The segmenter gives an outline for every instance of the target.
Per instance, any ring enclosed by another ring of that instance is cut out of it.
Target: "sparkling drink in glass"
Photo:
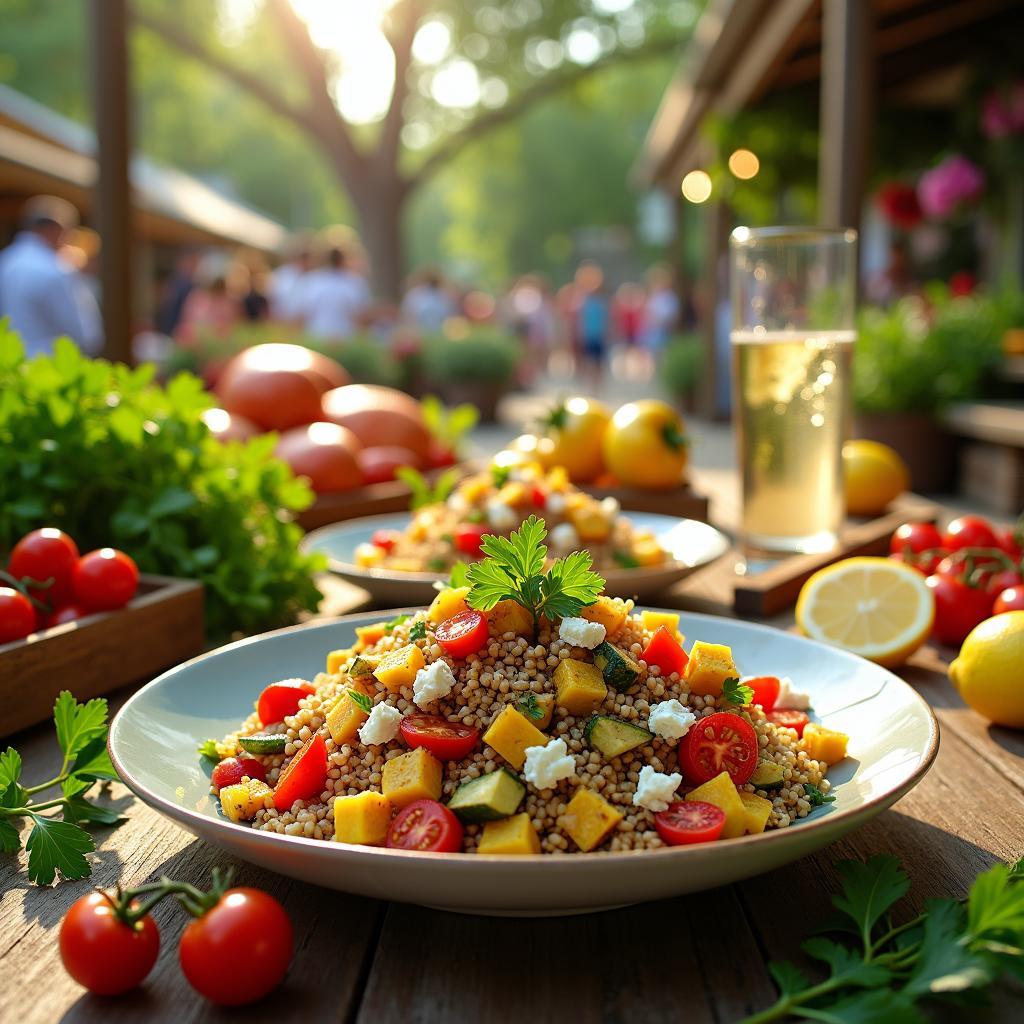
[[[732,236],[732,295],[733,411],[742,481],[742,536],[747,557],[774,557],[827,550],[835,544],[845,507],[841,451],[849,430],[851,361],[855,339],[856,232],[792,228],[736,229]]]

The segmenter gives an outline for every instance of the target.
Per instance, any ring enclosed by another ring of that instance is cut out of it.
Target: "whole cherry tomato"
[[[992,614],[993,598],[986,590],[970,586],[962,580],[953,576],[935,574],[928,577],[926,583],[932,590],[935,602],[935,619],[932,634],[939,642],[952,647],[958,647],[974,627]]]
[[[1007,589],[1014,588],[1019,586],[1024,583],[1024,579],[1019,571],[1012,569],[1004,569],[995,573],[988,578],[986,588],[992,595],[998,595]]]
[[[1002,561],[994,556],[988,557],[982,554],[961,557],[961,553],[956,552],[943,558],[934,569],[934,574],[962,579],[970,585],[991,591],[990,583],[995,573],[1002,571]]]
[[[88,615],[88,611],[79,605],[75,604],[67,604],[57,608],[48,615],[45,620],[45,627],[50,628],[73,621]]]
[[[222,760],[213,769],[211,775],[211,785],[218,790],[239,783],[243,777],[265,781],[266,777],[266,768],[258,759],[249,757],[230,757]]]
[[[110,899],[102,893],[94,891],[83,896],[70,907],[61,925],[59,936],[60,954],[66,970],[80,984],[92,992],[102,995],[117,995],[128,991],[139,985],[149,973],[157,959],[160,942],[159,929],[149,913],[133,924],[126,923],[118,914]]]
[[[454,536],[456,548],[463,553],[475,557],[481,555],[481,544],[483,536],[492,532],[490,527],[482,524],[464,523],[456,528]]]
[[[75,596],[80,604],[89,611],[108,611],[124,607],[134,596],[138,587],[139,573],[136,564],[126,553],[107,547],[90,552],[79,559],[73,569],[73,581]]]
[[[934,572],[945,552],[942,545],[942,537],[937,528],[931,523],[908,523],[900,526],[894,533],[890,541],[890,557],[905,563],[927,575]]]
[[[1024,586],[1019,585],[1007,588],[1000,593],[996,598],[993,607],[993,614],[1000,614],[1004,612],[1016,610],[1024,610]]]
[[[58,529],[47,527],[33,531],[19,540],[11,554],[8,567],[9,574],[20,580],[27,577],[41,583],[52,580],[48,587],[31,590],[32,595],[52,608],[71,602],[74,595],[72,581],[73,571],[79,556],[77,545],[69,535]]]
[[[949,551],[955,551],[965,548],[998,548],[997,537],[991,525],[982,516],[966,515],[953,520],[949,523],[942,537],[942,546]]]
[[[268,894],[252,888],[233,888],[225,891],[214,907],[189,923],[184,930],[179,947],[179,960],[183,973],[194,989],[211,1001],[220,1005],[241,1005],[254,1002],[271,992],[283,979],[292,956],[294,936],[290,919],[280,903]]]
[[[1001,550],[1008,555],[1015,563],[1020,564],[1024,555],[1024,548],[1021,543],[1020,538],[1024,532],[1022,525],[1018,523],[1018,527],[997,531],[997,543]]]
[[[36,627],[36,612],[29,598],[21,592],[10,587],[0,587],[0,643],[6,643],[23,638],[33,632]]]

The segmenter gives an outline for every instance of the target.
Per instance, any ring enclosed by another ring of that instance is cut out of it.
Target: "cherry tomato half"
[[[475,557],[481,555],[481,544],[483,536],[493,532],[490,527],[482,524],[465,523],[458,526],[454,533],[455,546],[460,552]]]
[[[36,614],[35,609],[28,597],[19,591],[9,587],[0,587],[0,643],[6,643],[23,638],[33,632],[36,627]]]
[[[463,827],[457,818],[448,808],[436,801],[428,799],[420,799],[409,804],[399,812],[389,828],[385,843],[385,847],[423,852],[457,852],[462,849]]]
[[[648,666],[657,666],[664,677],[676,673],[681,676],[689,660],[684,650],[665,626],[659,626],[649,642],[642,652],[641,656]]]
[[[805,712],[794,709],[776,709],[766,714],[768,721],[778,726],[795,730],[798,737],[802,737],[804,729],[810,720]]]
[[[52,628],[59,625],[74,621],[80,618],[87,616],[89,612],[81,606],[76,604],[67,604],[57,608],[47,616],[44,623],[46,628]]]
[[[948,551],[955,551],[965,548],[998,548],[998,539],[991,525],[982,516],[966,515],[950,521],[943,535],[942,544]]]
[[[1018,610],[1024,611],[1024,586],[1014,586],[1005,589],[997,596],[993,606],[993,614],[1000,614],[1007,611]]]
[[[42,589],[32,589],[32,595],[52,608],[69,602],[73,596],[72,576],[75,565],[79,558],[79,553],[76,543],[69,535],[58,529],[49,527],[32,531],[19,540],[11,554],[8,567],[9,574],[20,580],[27,577],[39,582],[53,581],[50,586]]]
[[[257,713],[261,723],[265,727],[278,722],[282,722],[285,717],[292,716],[298,711],[299,701],[315,692],[315,687],[309,682],[298,679],[291,679],[270,684],[261,693],[257,703]]]
[[[701,801],[678,801],[669,805],[668,809],[655,813],[655,826],[661,838],[667,845],[674,846],[713,841],[719,838],[725,823],[725,813],[715,805]]]
[[[993,596],[984,589],[972,587],[956,577],[935,574],[928,577],[926,583],[932,591],[935,602],[935,616],[932,635],[941,643],[953,647],[958,647],[974,627],[992,614]]]
[[[62,922],[59,935],[59,948],[64,967],[74,980],[92,992],[102,995],[117,995],[133,989],[143,981],[156,962],[160,944],[159,929],[148,913],[132,927],[120,919],[111,903],[104,894],[94,891],[81,897],[69,909]]]
[[[289,810],[295,801],[309,799],[320,794],[323,790],[328,770],[328,754],[324,739],[318,731],[303,747],[285,767],[278,780],[274,793],[274,802],[277,810],[283,812]]]
[[[179,960],[183,973],[194,989],[211,1001],[220,1005],[241,1005],[253,1002],[268,994],[283,980],[292,956],[294,937],[290,919],[279,902],[264,892],[249,888],[234,888],[226,891],[214,907],[187,925],[180,940]]]
[[[134,596],[138,587],[139,573],[135,562],[123,552],[107,547],[90,552],[80,558],[73,569],[73,579],[74,593],[78,603],[90,611],[108,611],[124,607]]]
[[[434,632],[438,642],[448,654],[455,658],[464,659],[484,648],[489,643],[489,631],[486,617],[480,611],[469,610],[459,613],[439,624]]]
[[[211,783],[215,789],[219,790],[227,786],[238,784],[242,778],[247,776],[251,779],[266,780],[266,768],[258,759],[249,757],[229,757],[219,762],[214,768],[211,774]]]
[[[379,529],[374,532],[371,538],[371,543],[386,552],[390,552],[395,546],[401,535],[398,530],[388,529]]]
[[[399,727],[404,740],[411,747],[422,747],[441,760],[461,760],[474,750],[479,740],[480,729],[458,723],[451,723],[439,716],[423,714],[413,714],[404,716]]]
[[[738,715],[726,712],[719,712],[698,720],[681,741],[678,750],[679,763],[687,778],[698,784],[708,781],[726,770],[736,786],[746,783],[753,773],[758,761],[758,742],[753,727]]]
[[[781,686],[781,682],[778,677],[770,676],[762,676],[743,680],[744,684],[751,687],[754,692],[750,703],[760,705],[766,714],[772,711],[778,698]]]

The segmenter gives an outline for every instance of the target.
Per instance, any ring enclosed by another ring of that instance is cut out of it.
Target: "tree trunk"
[[[380,300],[398,303],[402,290],[404,238],[403,217],[407,191],[400,181],[377,181],[356,197],[356,209],[362,242],[368,255],[370,280],[375,296]]]

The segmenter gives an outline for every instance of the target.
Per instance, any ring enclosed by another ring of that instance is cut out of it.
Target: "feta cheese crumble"
[[[619,501],[612,496],[608,496],[601,501],[601,509],[603,514],[607,520],[613,522],[618,518],[621,511],[621,506]]]
[[[682,781],[682,776],[678,773],[666,774],[657,772],[649,765],[645,765],[640,772],[636,791],[632,801],[633,805],[643,807],[654,812],[664,811],[671,802]]]
[[[567,617],[562,619],[559,629],[559,638],[574,646],[592,650],[605,640],[606,634],[606,629],[602,624],[590,621],[581,617]]]
[[[791,679],[787,677],[781,677],[779,694],[774,707],[780,709],[807,710],[810,706],[810,694],[793,688]]]
[[[418,671],[413,683],[414,703],[421,708],[435,701],[448,695],[454,687],[456,680],[449,665],[443,661],[436,661]]]
[[[372,709],[369,716],[358,732],[359,738],[362,743],[369,745],[378,745],[386,743],[394,739],[399,731],[399,726],[403,715],[398,709],[385,703],[378,703]]]
[[[519,517],[514,508],[504,502],[494,499],[487,503],[487,515],[489,524],[496,529],[501,531],[513,529],[519,522]]]
[[[656,735],[668,740],[675,740],[684,737],[696,721],[696,716],[676,699],[671,699],[652,706],[649,711],[648,728]]]
[[[567,502],[564,494],[555,492],[548,495],[546,501],[546,511],[553,515],[562,515],[566,510]]]
[[[525,780],[539,790],[552,788],[558,781],[573,777],[576,772],[576,763],[574,757],[568,754],[564,739],[552,739],[546,744],[526,748],[523,773]]]
[[[579,544],[579,537],[575,528],[571,523],[561,523],[552,529],[548,539],[552,548],[559,551],[571,551],[577,548]]]

